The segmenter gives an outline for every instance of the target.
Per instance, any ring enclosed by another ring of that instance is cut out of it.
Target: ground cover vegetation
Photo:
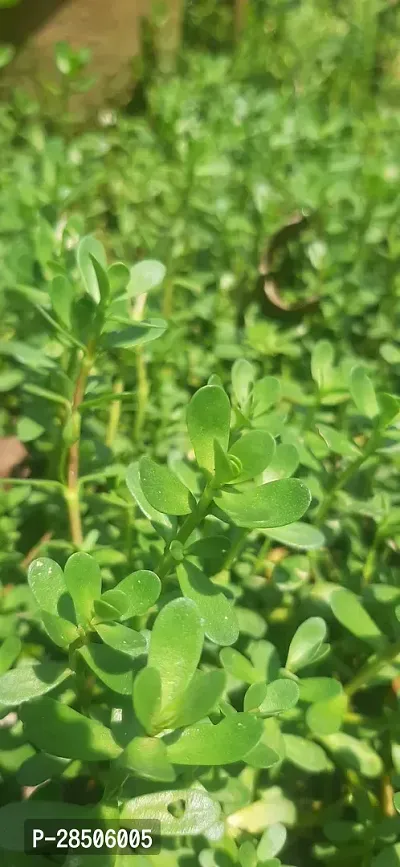
[[[335,867],[395,867],[400,864],[400,819],[395,812],[400,788],[399,375],[399,225],[398,10],[396,4],[288,2],[250,3],[248,25],[235,48],[231,44],[231,11],[226,4],[188,4],[184,48],[174,75],[159,75],[148,55],[128,111],[105,109],[92,124],[76,125],[73,97],[88,86],[84,56],[60,44],[54,53],[59,82],[36,99],[20,90],[0,105],[0,440],[3,450],[0,485],[0,844],[7,867],[48,867],[52,864],[128,867],[128,855],[112,851],[91,855],[21,852],[25,820],[77,818],[84,823],[139,821],[161,833],[161,850],[136,853],[136,867]],[[48,113],[48,95],[63,101],[63,116]]]

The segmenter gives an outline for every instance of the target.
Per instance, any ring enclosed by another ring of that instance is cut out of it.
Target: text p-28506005
[[[25,823],[24,844],[25,852],[40,851],[47,851],[64,852],[73,851],[81,854],[86,853],[91,854],[108,851],[120,852],[126,854],[150,851],[156,851],[159,840],[159,829],[156,822],[142,823],[125,822],[121,825],[117,822],[105,824],[87,821],[69,821],[56,823],[52,820],[46,820],[36,821],[32,820]]]

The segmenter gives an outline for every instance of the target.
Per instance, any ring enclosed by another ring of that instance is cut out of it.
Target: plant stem
[[[81,547],[83,540],[83,536],[80,510],[79,491],[79,469],[80,447],[80,432],[75,440],[68,449],[67,462],[67,484],[65,490],[65,497],[67,504],[72,542],[77,547]],[[90,343],[81,363],[75,387],[72,404],[72,413],[77,413],[83,400],[87,381],[93,363],[94,347],[93,343]]]
[[[236,41],[239,41],[241,35],[245,25],[248,9],[248,0],[236,0],[235,7],[235,35]]]
[[[257,574],[264,564],[266,554],[267,554],[272,544],[272,540],[267,537],[264,541],[261,547],[258,555],[254,565],[254,572]]]
[[[383,651],[365,665],[357,675],[349,682],[345,688],[345,692],[349,697],[365,686],[379,674],[380,670],[386,663],[390,662],[400,655],[400,640],[391,644]]]
[[[122,404],[121,400],[116,400],[112,402],[110,407],[108,425],[106,435],[106,444],[110,449],[114,442],[118,430],[121,413],[121,408]],[[113,386],[113,392],[117,395],[121,394],[124,390],[124,383],[122,379],[117,379]]]
[[[130,506],[126,509],[125,518],[125,541],[126,553],[128,565],[131,565],[132,556],[133,532],[134,508]]]
[[[146,365],[143,347],[139,346],[136,351],[136,360],[137,401],[136,414],[134,428],[134,436],[137,443],[141,442],[146,410],[149,388]],[[132,320],[140,322],[143,318],[147,297],[145,292],[137,298],[132,311]]]
[[[174,563],[174,560],[170,552],[170,548],[172,541],[179,541],[183,546],[194,530],[200,523],[206,515],[214,496],[215,490],[213,480],[206,485],[206,486],[194,510],[185,520],[177,534],[174,540],[171,540],[163,555],[157,571],[158,576],[162,579],[166,577]]]
[[[382,524],[376,526],[373,541],[368,553],[363,572],[363,581],[364,585],[369,584],[375,572],[378,550],[385,531],[385,524],[383,521]]]
[[[38,542],[28,551],[23,560],[21,564],[22,568],[26,569],[35,558],[39,555],[42,548],[52,538],[53,534],[51,531],[46,531],[42,536]]]
[[[137,385],[137,401],[136,414],[134,428],[134,435],[135,439],[138,444],[141,442],[144,423],[145,419],[147,402],[149,391],[149,386],[147,374],[146,363],[144,356],[142,347],[138,347],[136,351],[136,363]]]
[[[235,537],[232,546],[228,552],[223,566],[223,570],[229,569],[232,565],[241,551],[245,541],[250,531],[246,528],[239,528],[236,530]]]

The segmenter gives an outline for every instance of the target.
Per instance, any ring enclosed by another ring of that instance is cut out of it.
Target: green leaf
[[[220,653],[220,659],[221,663],[228,673],[236,679],[245,683],[255,683],[260,680],[259,672],[255,669],[248,659],[236,650],[230,647],[224,647]]]
[[[203,646],[204,634],[199,613],[195,604],[189,599],[179,598],[167,604],[158,615],[152,629],[148,657],[148,665],[160,673],[162,690],[161,695],[162,707],[166,707],[177,698],[187,686],[193,676],[199,662]]]
[[[73,673],[63,663],[51,662],[46,662],[37,664],[21,666],[5,673],[0,678],[0,706],[14,707],[46,693],[54,689]]]
[[[265,715],[273,715],[285,712],[295,707],[298,702],[300,693],[299,687],[295,681],[287,678],[281,678],[270,683],[266,687],[265,696],[258,709],[260,714]]]
[[[15,55],[16,50],[14,46],[10,44],[2,43],[0,45],[0,70],[6,66],[11,62]],[[0,4],[0,8],[6,6],[6,7],[15,5],[16,0],[1,0]]]
[[[304,522],[295,522],[285,527],[274,529],[264,529],[265,534],[270,538],[286,546],[303,550],[315,550],[323,547],[325,543],[325,538],[323,534],[319,529]]]
[[[28,382],[24,382],[23,389],[27,392],[34,395],[45,399],[53,403],[56,403],[64,407],[69,406],[68,400],[63,396],[54,392],[49,389],[45,389]]]
[[[269,483],[241,493],[222,491],[216,495],[215,502],[229,517],[238,526],[249,528],[272,528],[289,524],[300,519],[306,511],[311,501],[310,492],[304,483],[296,479],[287,479]]]
[[[24,379],[22,371],[16,370],[8,370],[0,372],[0,393],[5,393],[12,390],[18,386]]]
[[[126,594],[121,589],[119,585],[118,587],[105,591],[97,602],[102,602],[116,610],[119,616],[126,615],[130,607],[130,603]]]
[[[246,765],[255,768],[270,768],[277,764],[283,757],[282,737],[279,731],[272,733],[269,724],[276,721],[272,718],[262,721],[262,735],[259,741],[246,755],[245,759]]]
[[[135,657],[144,653],[146,649],[146,643],[145,639],[140,633],[120,624],[114,623],[103,623],[95,625],[96,631],[102,639],[105,644],[117,650],[130,656]]]
[[[347,711],[348,703],[347,695],[341,694],[324,701],[319,701],[312,704],[308,710],[306,716],[306,720],[309,727],[312,732],[317,735],[329,735],[338,732],[342,725],[344,717]]]
[[[350,393],[357,408],[361,414],[373,419],[379,413],[379,409],[374,387],[363,366],[358,365],[352,368],[350,375]]]
[[[156,733],[157,727],[157,723],[161,706],[161,679],[159,671],[148,666],[139,672],[134,680],[133,689],[133,702],[135,713],[145,730],[150,734]]]
[[[318,654],[323,644],[326,634],[327,629],[325,621],[319,617],[311,617],[302,623],[297,630],[291,641],[286,662],[286,668],[294,672],[307,665],[311,664]]]
[[[365,777],[371,779],[376,779],[381,775],[383,768],[382,760],[380,757],[365,740],[360,740],[343,732],[334,733],[320,738],[324,746],[333,754],[335,761],[347,769],[351,769]]]
[[[34,420],[23,415],[17,422],[16,433],[19,440],[24,443],[33,441],[39,437],[45,430],[45,428]]]
[[[38,753],[28,758],[22,765],[17,775],[18,781],[22,786],[36,786],[46,782],[48,780],[60,776],[69,764],[69,760],[57,756],[53,756],[46,753]]]
[[[281,388],[279,380],[277,378],[270,376],[266,376],[255,383],[253,391],[253,416],[255,419],[265,413],[280,400]]]
[[[339,681],[332,678],[324,677],[311,677],[302,679],[299,684],[300,688],[300,700],[310,703],[327,701],[330,699],[342,694],[342,687]]]
[[[54,361],[37,348],[21,341],[4,340],[0,340],[0,355],[12,356],[16,361],[33,369],[47,369],[54,368]]]
[[[21,640],[15,635],[9,635],[2,643],[0,647],[0,675],[2,675],[10,669],[21,652],[22,646]]]
[[[246,755],[260,740],[262,733],[262,722],[247,713],[235,713],[216,725],[205,722],[185,729],[174,742],[168,744],[167,751],[169,760],[173,763],[184,765],[222,765],[234,763],[243,759]]]
[[[230,645],[235,643],[239,634],[239,629],[236,614],[232,605],[217,585],[212,583],[208,577],[192,563],[185,562],[177,567],[177,573],[182,593],[186,597],[194,601],[200,613],[205,634],[212,641],[220,645]]]
[[[78,552],[69,557],[65,566],[64,575],[65,583],[74,603],[77,619],[80,624],[85,625],[92,618],[94,600],[100,597],[102,580],[100,568],[94,558],[86,553]]]
[[[239,626],[239,631],[245,635],[258,639],[262,638],[266,631],[267,627],[266,621],[264,616],[256,611],[246,607],[236,606],[235,609]]]
[[[315,381],[320,391],[326,390],[329,386],[331,381],[334,358],[334,350],[332,344],[328,341],[323,339],[316,342],[313,348],[311,359],[311,372],[313,380]]]
[[[50,698],[44,697],[24,706],[21,712],[21,717],[27,737],[36,747],[57,756],[85,761],[96,761],[116,758],[121,752],[110,731],[102,724],[79,713],[68,706]]]
[[[259,680],[251,684],[245,693],[243,707],[246,712],[258,710],[266,695],[267,691],[267,684]]]
[[[44,610],[39,611],[45,629],[52,641],[58,646],[62,648],[66,648],[80,637],[80,634],[76,626],[68,620]]]
[[[185,790],[163,791],[134,798],[124,804],[121,813],[121,820],[131,820],[140,822],[161,835],[174,837],[187,835],[192,836],[203,834],[219,820],[221,811],[220,804],[202,787]],[[183,815],[176,816],[173,808],[175,804],[181,806],[182,801],[184,809]]]
[[[54,52],[55,56],[55,61],[57,68],[61,74],[67,76],[73,74],[74,70],[74,54],[67,42],[60,41],[56,43]]]
[[[155,509],[151,506],[144,494],[141,485],[139,473],[139,461],[129,465],[126,475],[126,484],[131,494],[134,498],[137,504],[143,513],[152,523],[156,527],[163,538],[169,539],[171,533],[174,531],[175,523],[171,521],[171,518]]]
[[[400,813],[400,792],[396,792],[398,793],[395,793],[393,800],[394,805],[397,812]]]
[[[146,779],[164,782],[173,782],[176,777],[175,772],[167,757],[167,750],[165,745],[161,740],[156,738],[136,737],[127,745],[118,760],[118,765],[133,771],[140,777]]]
[[[101,294],[98,277],[93,262],[93,257],[99,264],[105,273],[107,269],[107,263],[106,256],[103,245],[95,237],[88,235],[83,238],[80,242],[77,249],[77,264],[85,290],[98,305],[101,299]]]
[[[394,423],[399,413],[400,407],[400,403],[399,398],[387,393],[380,393],[378,396],[380,417],[379,418],[379,429],[382,430]]]
[[[104,621],[116,621],[120,620],[121,616],[121,611],[116,607],[110,603],[103,599],[99,599],[94,601],[93,608],[95,614],[98,619]],[[126,602],[125,609],[126,612],[128,605],[128,600],[122,593],[121,596]]]
[[[228,455],[222,448],[218,440],[214,440],[214,481],[217,486],[222,486],[238,478],[241,467],[240,463],[235,459],[231,459]]]
[[[97,258],[91,254],[89,254],[92,265],[96,276],[101,304],[103,308],[106,307],[110,294],[110,286],[107,267],[103,268]]]
[[[256,849],[250,841],[247,841],[240,846],[238,856],[241,867],[257,867],[258,862],[257,857]]]
[[[199,466],[214,474],[214,440],[218,441],[225,453],[228,448],[229,440],[231,407],[226,393],[218,386],[207,385],[199,389],[193,396],[189,404],[187,412],[187,422],[189,437],[193,447]]]
[[[361,454],[360,450],[339,431],[324,424],[318,423],[317,430],[331,451],[344,457],[353,458],[353,459]]]
[[[196,671],[192,679],[182,696],[175,703],[175,714],[173,720],[173,724],[175,728],[191,725],[199,720],[204,718],[212,712],[217,704],[225,688],[226,680],[225,673],[219,670],[213,671]]]
[[[222,569],[231,546],[231,542],[227,536],[221,536],[206,536],[197,540],[189,545],[186,549],[186,556],[194,556],[200,560],[200,564],[205,567],[205,571],[210,575],[215,575]]]
[[[133,671],[132,658],[125,654],[115,650],[111,647],[103,644],[98,644],[90,643],[78,649],[78,651],[91,669],[104,684],[116,693],[124,695],[131,695],[133,683]]]
[[[105,349],[111,350],[116,349],[130,349],[138,347],[154,341],[163,335],[167,327],[167,322],[162,319],[158,318],[154,319],[145,320],[127,325],[117,330],[108,330],[102,335],[101,342]],[[110,319],[107,328],[109,329],[112,323]]]
[[[122,262],[117,261],[108,267],[107,273],[110,284],[111,292],[113,296],[119,296],[125,292],[129,280],[130,270],[128,266]]]
[[[301,737],[289,734],[284,734],[284,741],[287,760],[297,767],[309,773],[321,773],[330,770],[331,764],[325,752],[321,746]]]
[[[261,474],[270,463],[273,457],[275,449],[275,440],[268,432],[260,430],[252,430],[244,433],[241,437],[230,449],[229,454],[239,459],[242,466],[242,470],[238,476],[234,479],[235,484],[239,483],[252,479]]]
[[[260,860],[265,861],[273,858],[280,853],[284,846],[286,841],[287,833],[285,826],[279,822],[268,827],[263,834],[257,848],[257,855]]]
[[[166,269],[163,264],[155,260],[144,260],[131,267],[129,282],[127,288],[127,295],[131,298],[147,293],[160,286],[164,279],[166,274]]]
[[[192,498],[190,492],[180,480],[167,466],[156,463],[149,456],[143,456],[139,463],[139,474],[141,486],[144,494],[150,505],[157,510],[164,513],[174,515],[185,515],[191,513],[191,502]]]
[[[70,330],[72,328],[71,313],[71,309],[75,294],[73,286],[65,276],[60,274],[54,277],[50,284],[49,291],[52,307],[55,314],[59,321]]]
[[[128,600],[130,606],[121,619],[127,619],[133,616],[140,616],[146,613],[156,603],[161,591],[161,583],[159,578],[154,572],[147,570],[139,570],[132,573],[120,581],[116,589],[124,593]]]
[[[241,409],[245,409],[250,397],[255,379],[256,373],[254,366],[250,362],[245,359],[236,359],[232,367],[232,373],[231,371],[233,393],[237,403]]]
[[[21,863],[17,858],[24,848],[24,834],[27,821],[38,823],[36,827],[42,827],[43,822],[49,821],[62,828],[62,821],[69,822],[72,827],[75,821],[81,823],[81,828],[85,823],[84,819],[93,819],[100,816],[98,807],[85,807],[75,804],[52,800],[39,800],[32,797],[24,801],[12,802],[0,808],[0,847],[6,851],[7,864],[9,852],[13,851],[12,859],[9,863],[19,867],[43,867],[50,862],[46,859],[41,859],[39,864],[36,860],[36,856],[29,854],[26,861]]]
[[[363,606],[355,594],[345,588],[335,589],[330,598],[330,605],[333,613],[337,620],[356,637],[375,647],[382,643],[383,636],[380,630]]]
[[[376,855],[372,858],[371,867],[400,867],[400,843],[395,843],[388,846],[386,846]]]
[[[289,443],[280,443],[277,447],[271,461],[263,474],[263,481],[268,482],[291,477],[297,470],[299,463],[299,453],[295,446]]]

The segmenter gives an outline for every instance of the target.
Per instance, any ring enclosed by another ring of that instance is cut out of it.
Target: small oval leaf
[[[159,287],[165,278],[166,273],[166,269],[164,265],[158,261],[154,260],[144,260],[131,267],[129,282],[126,290],[129,297],[133,298],[143,294],[147,294],[154,289]]]
[[[185,729],[175,741],[167,745],[168,759],[173,763],[184,765],[222,765],[234,763],[243,759],[246,755],[260,740],[263,731],[262,722],[251,715],[246,713],[235,713],[216,725],[205,722]]]
[[[330,598],[330,603],[333,614],[340,623],[354,635],[374,647],[382,642],[383,636],[380,630],[376,624],[372,619],[355,594],[345,588],[341,588],[334,591]]]
[[[259,430],[252,430],[244,433],[229,450],[229,454],[239,459],[241,463],[242,470],[238,476],[234,479],[234,483],[236,484],[250,480],[261,474],[271,462],[275,451],[275,440],[267,431]]]
[[[159,597],[161,590],[161,583],[159,578],[154,572],[147,570],[139,570],[132,573],[120,581],[116,588],[125,594],[128,600],[129,605],[128,609],[124,614],[121,619],[127,619],[133,616],[140,616],[146,613],[155,603]]]
[[[272,528],[286,525],[299,520],[309,507],[311,500],[310,492],[304,483],[296,479],[284,479],[265,484],[242,493],[221,491],[215,498],[215,502],[231,519],[238,526],[249,528]]]
[[[190,513],[191,509],[190,502],[192,498],[190,492],[180,480],[167,466],[159,464],[154,461],[149,457],[145,456],[139,461],[139,473],[141,486],[144,494],[152,507],[165,514],[178,515],[185,515]]]
[[[200,613],[205,634],[212,641],[220,645],[230,645],[235,643],[239,634],[238,620],[232,604],[216,584],[212,583],[206,575],[192,563],[186,562],[177,566],[177,574],[181,589],[184,596],[194,601]]]
[[[81,714],[68,706],[48,697],[44,697],[24,706],[21,715],[27,737],[35,746],[55,756],[91,761],[116,758],[121,752],[110,731],[100,723]]]
[[[179,696],[189,683],[193,676],[199,662],[203,646],[204,634],[201,622],[201,618],[195,603],[188,599],[180,598],[167,604],[161,611],[155,621],[151,635],[148,658],[149,667],[156,669],[160,674],[162,690],[161,695],[163,708]]]
[[[312,617],[303,622],[297,630],[290,644],[286,664],[286,668],[294,672],[300,668],[311,663],[318,653],[325,639],[327,629],[325,621],[319,617]]]
[[[71,670],[61,663],[51,662],[46,662],[32,665],[25,665],[7,672],[0,679],[0,706],[14,707],[46,693],[54,689],[68,677],[72,674]]]
[[[203,834],[219,820],[221,811],[218,801],[214,800],[203,787],[186,790],[163,791],[134,798],[124,804],[121,814],[121,820],[134,820],[146,825],[157,834],[174,837],[187,835],[192,836]],[[173,805],[181,802],[184,806],[184,813],[180,816],[174,815]]]
[[[95,559],[86,553],[78,552],[68,558],[64,571],[64,577],[67,588],[73,600],[78,622],[85,626],[92,616],[94,600],[100,597],[102,580],[100,568]]]
[[[199,389],[193,396],[189,404],[187,412],[187,422],[189,437],[193,447],[199,466],[214,474],[214,440],[218,441],[223,450],[227,452],[229,440],[231,409],[228,397],[221,387],[208,385]]]
[[[62,596],[67,590],[62,569],[57,562],[49,558],[43,557],[34,560],[30,565],[28,571],[28,582],[39,607],[54,615],[59,615],[59,602]]]

